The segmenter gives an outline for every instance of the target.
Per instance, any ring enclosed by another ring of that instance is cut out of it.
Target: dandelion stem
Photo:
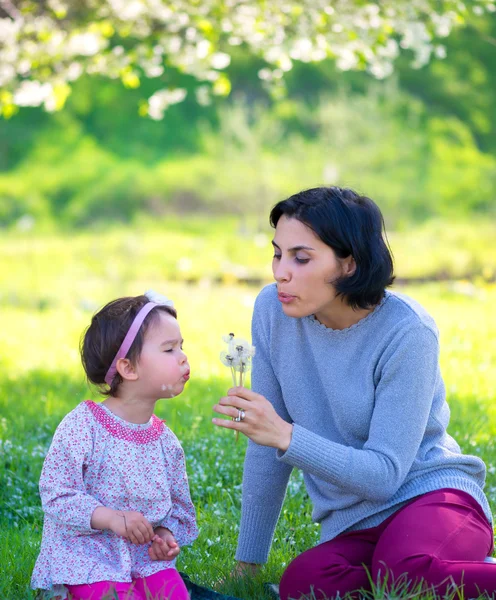
[[[243,364],[241,361],[239,380],[239,386],[241,387],[243,383]],[[239,432],[237,429],[235,432],[235,441],[237,444],[239,437]]]

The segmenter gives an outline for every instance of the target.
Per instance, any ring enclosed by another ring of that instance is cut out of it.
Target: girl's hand
[[[170,561],[176,558],[180,552],[180,548],[172,533],[168,528],[158,527],[155,530],[155,534],[152,540],[152,544],[148,551],[151,560]]]
[[[291,441],[293,426],[278,415],[270,402],[263,396],[243,387],[230,388],[227,397],[223,397],[212,409],[216,412],[231,418],[228,420],[216,418],[212,420],[215,425],[239,431],[258,444],[277,448],[282,451],[286,451]],[[239,410],[244,411],[244,419],[239,422],[232,421],[232,417],[238,417]]]
[[[114,514],[110,517],[109,527],[113,532],[136,545],[142,545],[150,542],[155,535],[151,524],[141,513],[134,511],[113,511]]]

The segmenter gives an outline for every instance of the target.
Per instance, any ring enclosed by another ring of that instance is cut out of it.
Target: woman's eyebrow
[[[306,250],[315,251],[315,249],[311,247],[303,245],[299,245],[288,249],[289,252],[295,252],[301,250]],[[271,242],[273,246],[280,250],[280,247],[276,244],[274,240],[271,241]]]

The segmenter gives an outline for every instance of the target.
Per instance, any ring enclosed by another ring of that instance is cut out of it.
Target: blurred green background
[[[285,76],[287,95],[275,100],[257,76],[263,61],[233,46],[228,73],[232,88],[229,97],[212,96],[209,107],[197,104],[193,91],[198,82],[186,75],[176,83],[189,92],[184,101],[170,106],[160,122],[140,115],[139,104],[157,88],[156,80],[142,78],[140,87],[128,88],[119,80],[84,76],[75,82],[63,112],[48,113],[39,108],[22,108],[17,115],[0,123],[0,227],[45,230],[52,227],[70,229],[99,225],[105,228],[132,222],[144,213],[156,219],[172,214],[259,215],[258,228],[265,228],[267,209],[279,199],[298,190],[320,184],[337,184],[354,187],[375,199],[383,209],[389,229],[398,230],[433,219],[464,221],[495,218],[496,153],[496,19],[493,12],[472,18],[445,38],[446,58],[434,58],[422,69],[412,69],[410,52],[402,52],[392,76],[380,82],[364,71],[338,71],[331,59],[317,63],[296,63]]]
[[[95,75],[77,80],[62,112],[49,113],[40,108],[22,108],[13,118],[0,120],[0,226],[4,236],[16,240],[57,235],[64,248],[68,240],[81,249],[81,231],[119,237],[143,227],[153,237],[166,230],[182,235],[168,246],[167,276],[194,281],[206,277],[259,280],[270,277],[266,252],[269,232],[267,214],[274,202],[303,188],[333,184],[352,187],[372,197],[382,209],[395,253],[398,277],[408,279],[495,278],[496,268],[496,68],[496,19],[493,12],[472,16],[443,40],[447,57],[433,59],[421,69],[412,69],[410,52],[402,52],[390,77],[380,82],[364,71],[339,71],[331,59],[316,63],[297,62],[285,76],[287,94],[274,96],[257,76],[263,61],[234,46],[227,71],[232,87],[230,96],[211,96],[209,106],[199,105],[195,98],[196,80],[186,74],[176,83],[189,92],[184,101],[169,106],[162,120],[152,120],[142,109],[143,99],[157,90],[156,80],[142,78],[138,87]],[[215,237],[217,246],[208,263],[190,246],[198,236]],[[239,236],[243,241],[243,252],[235,242]],[[246,245],[246,240],[255,241],[255,249]],[[148,234],[139,245],[147,246]]]

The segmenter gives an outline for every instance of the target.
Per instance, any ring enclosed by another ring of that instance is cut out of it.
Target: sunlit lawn
[[[20,245],[0,243],[1,280],[0,311],[0,522],[1,600],[17,600],[33,597],[28,589],[29,577],[38,549],[42,519],[37,492],[38,474],[54,428],[64,414],[85,398],[98,396],[86,387],[78,354],[79,337],[97,306],[119,295],[137,294],[151,287],[173,298],[178,309],[180,323],[192,369],[192,378],[182,397],[158,403],[157,410],[179,436],[186,450],[192,495],[197,509],[201,537],[189,548],[182,550],[178,569],[187,572],[194,581],[210,585],[231,572],[240,512],[240,489],[245,441],[236,444],[231,433],[211,426],[212,406],[229,386],[230,376],[217,358],[222,347],[221,336],[230,331],[249,336],[251,309],[259,288],[229,284],[229,274],[224,285],[216,285],[206,276],[193,285],[170,281],[180,276],[195,257],[213,261],[212,270],[229,273],[228,265],[243,263],[243,250],[221,243],[222,251],[212,248],[222,232],[211,233],[209,242],[201,242],[175,257],[171,268],[170,248],[173,234],[164,235],[163,250],[146,253],[146,240],[131,236],[128,249],[93,235],[72,245],[68,239],[40,240],[34,253],[30,240],[24,242],[25,260],[19,260]],[[443,371],[452,412],[450,431],[466,451],[480,455],[488,464],[487,492],[494,508],[496,500],[496,391],[496,322],[493,308],[496,304],[496,285],[457,283],[436,283],[401,289],[424,304],[436,319],[441,332]],[[318,528],[310,521],[310,507],[299,474],[294,472],[276,534],[269,563],[256,582],[244,585],[227,580],[222,591],[247,600],[267,598],[262,586],[264,581],[277,581],[290,558],[318,541]],[[259,249],[270,263],[270,251],[260,238]]]

